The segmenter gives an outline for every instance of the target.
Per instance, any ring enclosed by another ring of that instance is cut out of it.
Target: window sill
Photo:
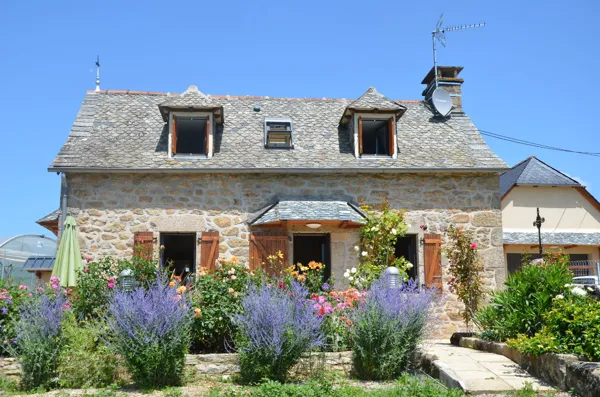
[[[178,160],[207,160],[210,158],[206,155],[202,154],[188,154],[190,155],[182,154],[177,154],[172,156],[173,159]]]
[[[360,156],[359,159],[370,160],[391,159],[394,159],[394,157],[389,155],[364,155],[364,154]]]

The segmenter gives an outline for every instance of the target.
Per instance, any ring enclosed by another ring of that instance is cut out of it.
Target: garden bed
[[[520,352],[515,348],[503,343],[488,341],[472,337],[459,339],[459,346],[468,348],[503,355],[516,363],[529,373],[563,390],[573,390],[583,397],[600,397],[600,363],[582,361],[582,357],[570,354],[564,354],[546,353],[538,355],[526,354]]]

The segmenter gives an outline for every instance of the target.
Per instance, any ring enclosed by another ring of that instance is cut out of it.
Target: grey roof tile
[[[569,177],[565,174],[557,170],[533,156],[530,157],[514,166],[511,170],[504,173],[500,176],[500,184],[501,196],[507,193],[513,186],[518,185],[543,186],[578,186],[583,187],[580,183]]]
[[[600,233],[576,233],[554,232],[542,232],[542,244],[569,245],[600,245]],[[503,235],[504,244],[538,245],[538,236],[537,232],[504,232]]]
[[[405,107],[400,105],[396,102],[391,100],[378,92],[374,87],[370,87],[364,94],[355,101],[349,104],[348,107],[350,109],[402,109]]]
[[[466,169],[503,169],[507,166],[487,145],[469,118],[464,115],[453,115],[450,119],[437,119],[424,101],[395,101],[406,108],[397,125],[398,158],[360,159],[355,158],[347,126],[340,126],[340,120],[346,109],[353,101],[342,99],[316,99],[210,96],[211,103],[222,107],[224,123],[216,128],[214,157],[210,159],[169,159],[167,151],[168,127],[156,106],[168,102],[166,94],[115,92],[87,93],[67,141],[51,164],[51,169],[174,170],[179,169],[221,171],[246,170],[339,170]],[[264,117],[291,117],[294,127],[294,150],[268,149],[264,147]],[[253,111],[255,106],[260,106],[260,112]]]
[[[61,212],[60,209],[58,209],[41,218],[36,221],[38,224],[50,221],[54,221],[58,220]]]
[[[344,201],[316,200],[281,200],[262,211],[259,216],[249,223],[253,225],[260,225],[279,221],[300,220],[319,220],[324,221],[328,220],[343,221],[350,221],[358,223],[364,223],[365,215],[356,207]]]

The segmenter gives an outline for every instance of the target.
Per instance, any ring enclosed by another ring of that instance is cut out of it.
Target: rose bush
[[[292,281],[298,282],[304,285],[310,293],[315,293],[319,292],[324,281],[323,276],[325,265],[319,262],[312,261],[305,265],[299,263],[290,266],[285,269],[285,275],[286,281],[290,286]]]
[[[205,269],[201,269],[196,278],[191,296],[191,302],[195,310],[195,318],[192,330],[192,350],[196,352],[222,352],[234,347],[234,338],[236,327],[232,321],[233,317],[242,311],[241,300],[250,285],[261,280],[262,272],[253,272],[245,265],[240,263],[234,256],[227,260],[221,259],[217,262],[215,271],[210,273]]]
[[[33,295],[27,286],[13,284],[11,280],[7,281],[0,279],[0,357],[11,354],[10,344],[15,345],[17,334],[15,330],[15,325],[18,320],[19,312],[24,302]]]

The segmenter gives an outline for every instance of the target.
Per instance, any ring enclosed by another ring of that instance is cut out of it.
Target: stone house
[[[359,99],[253,97],[206,95],[193,86],[181,94],[121,91],[88,91],[66,142],[48,170],[63,174],[61,205],[78,220],[82,254],[95,258],[105,255],[130,256],[135,244],[156,252],[163,245],[162,261],[172,261],[178,272],[195,272],[199,266],[212,267],[216,258],[236,256],[254,267],[261,266],[267,255],[281,249],[285,264],[315,260],[325,263],[339,282],[344,269],[359,265],[355,250],[362,220],[361,204],[379,205],[386,198],[392,208],[405,210],[410,233],[398,241],[396,255],[404,255],[414,264],[412,276],[429,285],[443,286],[447,282],[441,250],[443,231],[450,222],[474,230],[485,262],[487,283],[492,287],[503,284],[506,271],[503,258],[499,176],[507,165],[490,150],[462,108],[460,67],[438,67],[439,85],[451,91],[454,108],[446,118],[435,114],[429,99],[435,85],[433,69],[422,82],[426,87],[421,100],[391,100],[370,87]]]

